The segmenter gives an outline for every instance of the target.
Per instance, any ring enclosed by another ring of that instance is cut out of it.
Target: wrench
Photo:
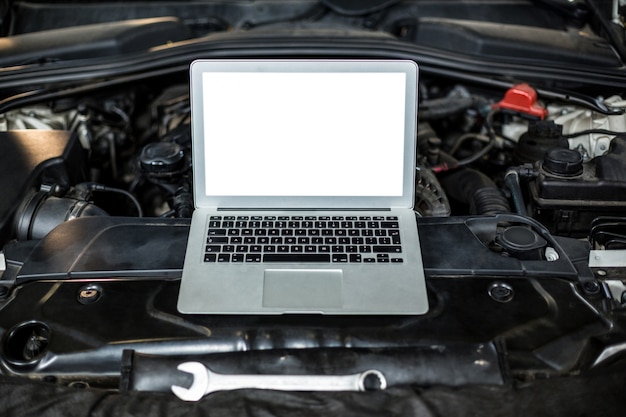
[[[241,389],[265,389],[287,391],[350,391],[383,390],[387,385],[384,375],[379,370],[368,370],[360,373],[348,375],[284,375],[222,374],[213,372],[199,362],[185,362],[178,365],[177,370],[193,374],[193,382],[189,388],[174,385],[170,386],[172,391],[179,399],[186,401],[198,401],[204,396],[217,391]]]

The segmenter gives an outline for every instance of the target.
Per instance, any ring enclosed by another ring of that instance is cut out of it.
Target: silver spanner
[[[178,365],[177,370],[193,374],[193,382],[189,388],[172,385],[171,390],[179,398],[185,401],[197,401],[206,395],[218,391],[242,389],[263,389],[287,391],[350,391],[383,390],[387,385],[384,375],[379,370],[368,370],[360,373],[348,375],[292,375],[224,374],[213,372],[200,362],[185,362]]]

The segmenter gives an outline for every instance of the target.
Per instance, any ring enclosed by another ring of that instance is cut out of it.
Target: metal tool
[[[183,362],[176,369],[193,375],[193,382],[189,388],[172,385],[171,390],[179,398],[185,401],[197,401],[206,395],[218,391],[241,389],[263,389],[287,391],[363,391],[384,390],[387,385],[384,375],[379,370],[368,370],[360,373],[348,375],[265,375],[243,374],[222,374],[213,372],[200,362]]]

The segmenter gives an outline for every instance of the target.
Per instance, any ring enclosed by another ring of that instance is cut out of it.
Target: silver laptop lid
[[[194,182],[195,207],[243,208],[329,208],[413,208],[414,188],[417,110],[417,65],[411,61],[330,60],[198,60],[191,64],[191,93]]]

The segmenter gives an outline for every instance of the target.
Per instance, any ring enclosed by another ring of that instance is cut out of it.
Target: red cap
[[[537,94],[536,90],[526,83],[513,86],[509,89],[502,100],[497,105],[497,107],[518,112],[523,113],[543,119],[547,116],[548,110],[537,102]]]

